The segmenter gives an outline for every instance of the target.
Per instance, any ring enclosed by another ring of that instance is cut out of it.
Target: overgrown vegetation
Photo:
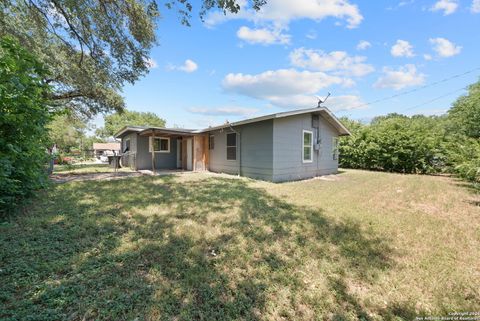
[[[459,98],[453,105],[446,116],[424,116],[420,115],[409,117],[397,114],[377,117],[368,125],[346,119],[341,119],[353,134],[349,137],[342,138],[340,145],[340,163],[341,167],[407,173],[425,173],[452,172],[467,180],[480,183],[480,82],[471,86],[468,94]]]
[[[418,316],[446,315],[453,311],[478,311],[480,307],[480,282],[475,267],[480,265],[478,230],[480,222],[478,214],[480,198],[451,178],[348,170],[332,181],[319,179],[281,184],[276,184],[245,179],[230,179],[204,174],[132,178],[110,181],[86,181],[55,185],[39,195],[35,203],[23,213],[0,225],[0,320],[246,320],[413,320]]]
[[[45,97],[51,89],[43,80],[47,73],[37,59],[20,46],[12,39],[8,37],[0,38],[0,217],[12,209],[23,198],[30,195],[32,191],[46,184],[46,167],[48,133],[46,126],[50,118],[50,115]]]

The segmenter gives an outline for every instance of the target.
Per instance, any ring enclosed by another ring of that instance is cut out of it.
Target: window
[[[337,160],[338,159],[339,149],[339,138],[337,137],[333,137],[332,140],[332,156],[333,160]]]
[[[229,133],[225,136],[227,136],[227,160],[236,160],[236,151],[237,137],[236,133]]]
[[[124,146],[123,153],[125,153],[129,151],[130,149],[130,139],[126,139],[124,142]]]
[[[209,137],[209,150],[213,150],[214,148],[214,137],[215,136],[211,135]]]
[[[313,161],[313,132],[304,130],[303,133],[303,140],[302,159],[303,163],[309,163]]]
[[[155,137],[154,148],[155,152],[162,153],[169,153],[170,151],[170,138],[166,137]],[[152,137],[150,137],[149,150],[149,152],[152,152]]]

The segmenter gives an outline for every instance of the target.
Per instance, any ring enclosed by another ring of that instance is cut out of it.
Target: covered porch
[[[203,171],[208,170],[209,160],[208,135],[195,133],[189,130],[179,129],[151,128],[142,130],[138,134],[137,158],[142,164],[136,164],[137,169],[151,170],[154,174],[159,171],[173,170],[194,171]]]

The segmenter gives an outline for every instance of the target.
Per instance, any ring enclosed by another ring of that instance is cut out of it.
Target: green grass
[[[346,171],[332,181],[318,179],[280,184],[199,174],[157,177],[150,176],[108,181],[81,181],[55,185],[38,195],[35,205],[0,226],[0,320],[412,320],[418,315],[446,315],[450,312],[480,311],[480,197],[451,178],[352,171]]]

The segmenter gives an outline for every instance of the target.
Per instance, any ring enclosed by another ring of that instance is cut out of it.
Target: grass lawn
[[[389,174],[347,170],[332,180],[315,179],[306,181],[278,184],[204,174],[177,175],[158,177],[147,176],[107,181],[80,181],[54,185],[46,191],[39,193],[34,203],[21,214],[0,225],[0,320],[382,320],[413,320],[417,315],[445,316],[450,312],[480,311],[480,196],[456,180],[445,177]]]

